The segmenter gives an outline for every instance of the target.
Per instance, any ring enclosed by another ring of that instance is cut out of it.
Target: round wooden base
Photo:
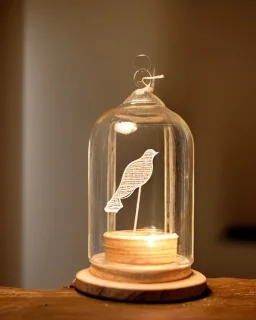
[[[93,276],[87,268],[77,273],[75,283],[76,289],[82,292],[96,297],[105,298],[122,301],[133,301],[154,302],[175,301],[193,299],[203,294],[206,288],[206,279],[204,275],[192,269],[192,274],[187,278],[180,280],[169,282],[149,284],[133,283],[127,283],[105,280]]]
[[[179,280],[186,278],[190,276],[192,272],[191,267],[188,260],[182,257],[178,257],[176,261],[172,263],[168,264],[169,263],[151,266],[153,265],[141,265],[125,264],[117,263],[109,261],[105,258],[105,253],[101,253],[94,256],[91,261],[91,265],[89,269],[90,273],[97,278],[118,282],[129,283],[152,283],[169,282]]]

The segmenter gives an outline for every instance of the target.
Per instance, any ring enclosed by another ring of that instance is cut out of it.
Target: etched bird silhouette
[[[120,184],[116,191],[112,197],[108,202],[105,208],[104,207],[105,212],[110,213],[117,213],[123,206],[121,199],[128,198],[138,187],[139,189],[136,212],[136,217],[137,217],[140,198],[141,188],[150,178],[152,174],[153,170],[153,160],[155,155],[159,153],[151,149],[147,149],[144,153],[139,159],[135,160],[128,164],[124,171]]]

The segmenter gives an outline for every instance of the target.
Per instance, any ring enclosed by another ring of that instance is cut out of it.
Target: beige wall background
[[[159,85],[156,92],[168,107],[179,113],[189,124],[194,134],[196,146],[195,252],[195,266],[208,276],[255,277],[256,263],[255,258],[256,248],[254,242],[232,241],[222,235],[228,225],[256,225],[254,194],[256,148],[255,101],[256,48],[255,43],[256,1],[214,1],[142,0],[138,1],[29,0],[4,0],[0,3],[1,15],[1,41],[0,64],[1,70],[0,103],[1,107],[0,128],[1,137],[0,180],[0,284],[37,288],[57,288],[70,283],[77,271],[87,266],[87,146],[90,130],[97,117],[104,111],[120,104],[132,90],[133,60],[138,53],[145,53],[150,55],[159,73],[164,73],[166,77]]]

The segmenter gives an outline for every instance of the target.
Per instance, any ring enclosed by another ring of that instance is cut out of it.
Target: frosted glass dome
[[[193,233],[194,215],[193,211],[194,185],[194,153],[193,138],[189,128],[181,117],[167,108],[159,98],[149,91],[137,89],[118,107],[108,111],[99,118],[93,128],[89,144],[89,181],[88,185],[89,191],[89,258],[91,265],[98,269],[108,267],[113,263],[117,269],[121,267],[127,270],[137,266],[142,272],[145,268],[171,270],[189,270],[193,260]],[[181,278],[188,275],[189,271],[177,277]]]

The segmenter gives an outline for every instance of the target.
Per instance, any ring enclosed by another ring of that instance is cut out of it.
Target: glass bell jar
[[[92,276],[101,279],[123,283],[150,284],[170,282],[186,278],[192,274],[194,235],[194,153],[193,137],[188,126],[180,116],[166,107],[164,103],[153,93],[154,80],[164,76],[151,76],[147,68],[140,68],[135,75],[135,81],[139,88],[132,93],[121,105],[106,112],[97,121],[93,127],[89,142],[88,167],[89,210],[88,233],[88,247],[90,266],[89,271]],[[143,78],[137,82],[137,77]]]

